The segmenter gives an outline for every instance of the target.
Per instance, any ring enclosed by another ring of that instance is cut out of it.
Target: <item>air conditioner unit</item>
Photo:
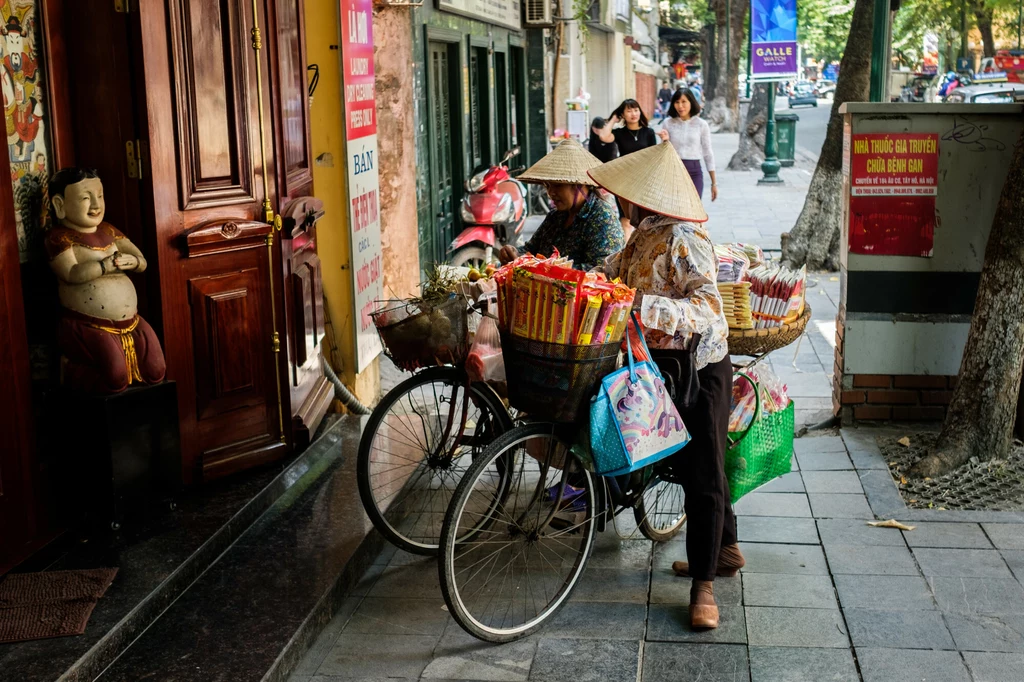
[[[524,0],[525,25],[532,27],[549,27],[554,25],[553,19],[552,0]]]

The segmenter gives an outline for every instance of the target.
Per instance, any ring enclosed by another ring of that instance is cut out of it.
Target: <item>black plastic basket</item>
[[[385,354],[401,369],[410,371],[423,367],[449,364],[458,365],[464,362],[468,349],[467,303],[463,296],[458,295],[437,306],[425,310],[412,303],[405,304],[374,312],[371,316],[380,336]]]
[[[502,333],[502,345],[510,405],[529,414],[554,422],[578,422],[587,417],[588,404],[603,377],[615,370],[620,342],[596,345],[568,345],[542,342]]]

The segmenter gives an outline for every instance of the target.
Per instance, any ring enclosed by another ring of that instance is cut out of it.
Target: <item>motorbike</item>
[[[492,263],[498,263],[498,253],[503,245],[518,245],[529,211],[527,186],[513,177],[513,173],[523,171],[524,167],[510,170],[509,161],[521,152],[518,146],[508,150],[497,165],[480,169],[465,182],[466,193],[463,198],[460,207],[463,229],[449,247],[450,264],[454,266],[466,266],[481,269]]]

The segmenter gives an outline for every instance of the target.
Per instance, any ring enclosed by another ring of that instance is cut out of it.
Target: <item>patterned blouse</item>
[[[728,354],[728,328],[721,299],[716,286],[718,263],[712,242],[704,225],[661,216],[653,216],[646,219],[636,228],[624,250],[608,258],[603,269],[609,278],[621,277],[626,284],[637,289],[641,321],[645,328],[645,336],[650,347],[666,349],[685,347],[691,333],[700,333],[701,339],[695,358],[698,369],[721,360]]]
[[[556,248],[561,256],[572,259],[574,269],[587,271],[602,263],[610,255],[622,249],[624,244],[623,230],[613,207],[601,197],[597,190],[592,190],[570,226],[565,227],[569,215],[567,211],[553,211],[549,213],[532,238],[519,249],[520,253],[531,253],[549,257]]]

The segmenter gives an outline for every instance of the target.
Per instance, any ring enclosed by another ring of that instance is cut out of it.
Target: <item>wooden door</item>
[[[273,226],[277,206],[274,132],[272,118],[266,12],[256,3],[221,0],[170,0],[130,5],[137,19],[145,86],[137,95],[144,103],[145,191],[157,254],[161,296],[160,305],[169,378],[177,381],[185,481],[193,483],[276,459],[288,452],[288,396],[283,353],[281,241]],[[257,20],[263,31],[253,33]]]
[[[431,175],[434,200],[435,224],[420,231],[420,261],[423,265],[444,260],[448,244],[452,241],[455,216],[454,180],[456,167],[456,158],[453,152],[453,125],[457,124],[459,110],[457,97],[453,98],[452,93],[458,90],[452,72],[459,67],[452,60],[453,45],[431,42],[428,49],[428,96],[431,154]]]
[[[317,252],[316,222],[323,215],[322,202],[314,197],[305,54],[305,41],[303,0],[268,0],[268,12],[271,18],[271,69],[273,88],[275,141],[278,159],[277,190],[283,223],[282,238],[282,265],[284,280],[285,341],[288,365],[288,393],[295,446],[301,448],[309,443],[333,398],[333,387],[324,375],[321,343],[325,332],[321,267]]]
[[[6,150],[0,156],[0,387],[0,433],[4,433],[3,444],[0,448],[0,576],[27,556],[35,531],[32,422],[29,359],[20,275],[19,259],[9,161]]]

